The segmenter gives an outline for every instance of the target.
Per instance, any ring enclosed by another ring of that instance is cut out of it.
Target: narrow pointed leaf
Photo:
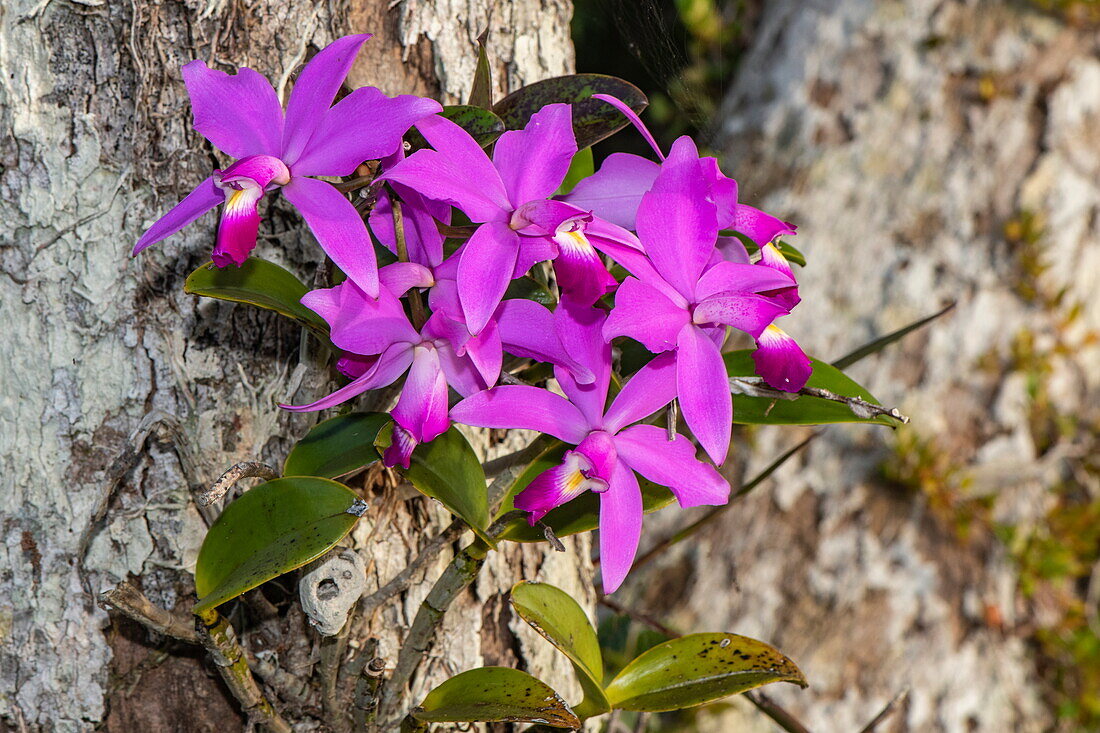
[[[186,279],[184,289],[187,293],[229,301],[250,304],[295,319],[320,334],[327,334],[328,326],[318,315],[300,303],[301,299],[310,289],[291,273],[278,265],[252,256],[239,267],[219,268],[210,262],[197,268]]]
[[[488,57],[487,46],[488,28],[477,38],[478,50],[478,56],[474,78],[469,98],[468,104],[488,110],[492,108],[492,79],[491,68]]]
[[[557,191],[557,195],[564,195],[569,193],[580,181],[594,173],[594,161],[591,147],[586,147],[578,151],[573,157],[565,178]]]
[[[833,362],[833,366],[839,369],[844,369],[896,342],[908,334],[941,317],[954,308],[956,304],[952,302],[939,311],[882,337],[872,341]]]
[[[624,668],[605,690],[614,709],[657,712],[682,709],[707,703],[773,682],[786,681],[803,687],[807,686],[805,678],[794,662],[769,645],[743,636],[720,633],[702,633],[681,637],[658,645],[643,653]]]
[[[467,523],[476,534],[491,545],[496,544],[485,532],[489,523],[487,488],[484,472],[476,455],[461,432],[452,426],[447,432],[430,442],[418,445],[412,455],[409,468],[405,473],[407,479],[422,493],[441,502],[447,509]]]
[[[292,449],[284,463],[283,476],[312,476],[335,478],[355,471],[380,459],[374,442],[380,431],[390,420],[389,415],[381,413],[349,413],[326,420],[316,425]]]
[[[902,423],[889,416],[858,417],[846,404],[813,396],[801,395],[792,400],[734,394],[734,408],[733,423],[738,424],[777,424],[814,425],[838,423],[861,423],[885,425],[895,427]],[[811,358],[813,372],[806,386],[830,391],[842,396],[859,398],[875,405],[880,404],[867,390],[830,364]],[[755,378],[756,374],[751,349],[724,354],[728,376]]]
[[[610,706],[602,687],[603,664],[596,632],[583,610],[576,601],[562,590],[550,584],[523,581],[513,586],[511,593],[512,606],[521,618],[569,658],[584,692],[584,699],[574,710],[582,719],[610,711]]]
[[[431,691],[420,705],[411,712],[412,717],[426,723],[493,722],[529,722],[546,724],[561,728],[579,728],[580,721],[574,712],[552,688],[525,672],[503,667],[484,667],[461,673],[449,679]]]
[[[648,104],[648,99],[636,86],[616,77],[597,74],[577,74],[543,80],[521,88],[494,105],[493,110],[502,119],[509,130],[522,129],[533,114],[549,103],[567,103],[572,105],[573,124],[578,149],[586,148],[618,131],[629,124],[626,118],[610,104],[591,98],[593,94],[600,93],[616,96],[639,114]]]
[[[448,119],[461,127],[473,137],[481,147],[486,147],[495,141],[505,130],[505,124],[499,117],[490,110],[471,105],[449,105],[444,107],[440,115]],[[427,141],[413,128],[405,135],[413,151],[427,147]]]
[[[215,607],[267,581],[316,559],[342,539],[358,520],[362,503],[354,492],[335,481],[312,477],[289,477],[266,482],[248,491],[228,505],[208,531],[200,550],[195,571],[196,591],[200,599],[193,612],[198,613]]]

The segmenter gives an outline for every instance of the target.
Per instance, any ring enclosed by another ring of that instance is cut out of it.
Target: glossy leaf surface
[[[448,119],[461,127],[475,139],[481,147],[486,147],[495,141],[505,130],[505,124],[493,111],[472,105],[450,105],[444,106],[440,115]],[[427,142],[415,129],[411,129],[406,135],[413,151],[427,146]]]
[[[636,86],[616,77],[597,74],[576,74],[543,80],[519,89],[498,102],[493,109],[510,130],[523,128],[532,115],[546,105],[554,103],[567,103],[572,105],[573,123],[578,149],[586,148],[625,127],[629,122],[621,113],[608,103],[591,98],[593,94],[600,93],[615,96],[639,114],[648,104],[648,99]]]
[[[552,688],[525,672],[503,667],[484,667],[461,673],[449,679],[431,691],[411,715],[419,721],[430,723],[457,722],[527,722],[542,723],[563,728],[578,728],[581,722],[572,710]]]
[[[550,584],[523,581],[513,586],[511,593],[512,606],[521,618],[569,658],[584,692],[584,701],[575,707],[577,714],[583,718],[608,712],[610,707],[602,687],[603,664],[597,635],[584,611],[574,599],[562,590]]]
[[[811,425],[838,423],[865,423],[898,426],[900,422],[888,416],[878,416],[867,418],[858,417],[846,404],[809,395],[801,395],[792,400],[734,394],[733,398],[734,410],[733,422],[737,424],[778,424]],[[845,375],[838,369],[822,361],[811,359],[813,371],[806,387],[824,389],[845,397],[856,397],[876,405],[880,404],[868,391]],[[729,376],[756,378],[751,349],[725,353],[724,358]]]
[[[301,322],[321,334],[327,334],[328,326],[318,315],[300,303],[301,298],[308,292],[308,287],[289,271],[271,262],[250,256],[240,267],[217,268],[211,261],[196,269],[186,279],[184,289],[187,293],[228,301],[248,304],[273,311]]]
[[[228,505],[208,531],[200,550],[195,571],[196,591],[200,599],[194,613],[215,607],[269,580],[314,560],[333,546],[350,531],[360,515],[348,513],[362,505],[355,493],[341,484],[327,479],[311,477],[289,477],[266,482],[246,492]]]
[[[431,442],[418,445],[413,452],[409,468],[405,473],[407,479],[422,493],[441,502],[447,509],[467,523],[479,536],[490,544],[495,544],[485,533],[489,522],[487,488],[484,472],[476,455],[463,435],[455,427],[451,427],[448,431]]]
[[[284,464],[283,476],[314,476],[333,478],[350,473],[381,459],[373,443],[380,431],[391,419],[388,415],[380,413],[350,413],[331,418],[316,425],[292,448]]]
[[[699,705],[774,682],[785,681],[805,687],[807,683],[802,673],[792,661],[770,645],[742,636],[720,633],[704,633],[685,636],[660,644],[643,653],[624,668],[605,690],[614,709],[658,712],[682,709]]]

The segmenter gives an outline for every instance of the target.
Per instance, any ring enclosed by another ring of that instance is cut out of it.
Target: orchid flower
[[[381,288],[378,299],[371,298],[349,280],[333,288],[312,290],[301,301],[327,321],[333,344],[345,352],[336,367],[353,381],[311,404],[297,406],[281,405],[291,411],[313,411],[335,406],[366,391],[387,386],[409,371],[393,414],[393,441],[383,458],[387,466],[401,465],[407,468],[415,445],[432,440],[448,428],[448,385],[462,395],[471,395],[494,385],[499,377],[505,347],[516,355],[564,365],[578,380],[591,381],[594,376],[571,358],[555,334],[550,310],[530,300],[509,300],[501,303],[489,327],[472,337],[465,324],[440,311],[433,313],[419,331],[408,319],[399,299],[409,288],[429,286],[430,271],[416,263],[396,263],[380,269]]]
[[[194,128],[235,162],[203,181],[182,201],[148,229],[134,247],[134,254],[178,231],[218,205],[225,204],[212,257],[216,266],[241,265],[255,246],[259,223],[258,204],[265,194],[278,188],[302,215],[324,250],[348,277],[374,298],[380,287],[374,251],[362,219],[348,199],[333,186],[310,176],[341,176],[351,174],[363,161],[382,158],[400,146],[403,133],[415,122],[442,109],[434,100],[407,95],[390,98],[371,86],[357,89],[334,105],[333,101],[368,33],[341,37],[314,56],[304,67],[293,88],[284,113],[275,90],[262,75],[244,67],[235,76],[209,68],[199,59],[181,68],[194,111]]]
[[[717,255],[718,207],[707,194],[712,182],[689,137],[677,140],[650,190],[642,197],[637,214],[637,232],[653,264],[651,271],[626,278],[617,291],[615,306],[603,329],[606,340],[627,334],[655,353],[674,351],[678,395],[686,423],[712,459],[721,465],[728,451],[732,420],[732,401],[720,348],[728,325],[756,337],[759,345],[755,357],[759,373],[774,388],[795,392],[803,386],[810,373],[809,361],[793,341],[777,329],[767,330],[775,319],[790,312],[782,299],[769,295],[795,286],[794,279],[777,268],[725,261]]]
[[[578,360],[596,376],[593,382],[580,385],[566,369],[554,370],[565,397],[532,386],[500,386],[468,397],[451,408],[451,419],[467,425],[496,428],[523,428],[542,431],[576,447],[566,452],[562,463],[537,476],[514,500],[515,507],[528,512],[532,525],[554,508],[590,489],[600,494],[600,553],[605,593],[619,588],[636,556],[644,510],[636,472],[654,482],[668,487],[683,507],[724,504],[729,498],[730,484],[711,466],[696,459],[693,443],[680,434],[669,440],[664,428],[634,424],[668,404],[676,394],[675,372],[670,357],[657,357],[629,380],[606,409],[611,370],[611,348],[602,337],[605,314],[596,309],[563,302],[554,313],[558,335]]]
[[[492,161],[466,130],[441,117],[429,117],[417,123],[417,128],[434,149],[419,150],[379,178],[408,186],[427,198],[452,204],[480,225],[460,250],[456,277],[460,304],[473,334],[483,329],[504,295],[510,280],[523,275],[537,262],[554,259],[561,288],[590,303],[615,285],[595,250],[599,248],[613,256],[642,256],[636,238],[626,230],[592,217],[588,210],[549,199],[559,187],[577,150],[569,104],[550,104],[533,115],[523,130],[505,132],[496,142]]]

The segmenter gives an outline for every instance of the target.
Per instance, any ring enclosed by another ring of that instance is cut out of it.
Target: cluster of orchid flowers
[[[313,404],[283,407],[298,411],[320,410],[405,379],[393,413],[393,437],[383,461],[407,468],[415,446],[438,437],[454,422],[472,426],[537,430],[571,445],[561,464],[539,475],[513,500],[516,508],[529,512],[531,524],[586,490],[600,493],[601,563],[607,592],[620,586],[638,547],[643,510],[637,474],[669,488],[683,507],[726,503],[731,487],[711,464],[698,459],[690,439],[644,422],[677,399],[686,425],[715,465],[724,462],[731,438],[732,400],[721,350],[730,326],[756,339],[756,371],[771,388],[796,393],[810,376],[810,362],[791,338],[773,324],[799,302],[797,283],[775,240],[795,227],[738,201],[738,187],[685,136],[677,140],[666,157],[633,111],[615,98],[595,95],[622,111],[648,140],[658,160],[617,153],[565,195],[557,195],[578,149],[569,104],[547,104],[522,129],[505,132],[495,142],[491,158],[469,133],[441,115],[438,102],[413,96],[388,97],[372,87],[359,88],[332,104],[368,34],[341,37],[304,66],[284,110],[267,79],[247,68],[232,76],[195,61],[183,67],[197,131],[236,162],[208,178],[140,238],[134,253],[172,234],[224,202],[212,259],[217,266],[241,265],[256,245],[261,198],[280,189],[346,279],[334,287],[310,291],[301,301],[329,324],[331,342],[343,353],[335,366],[351,381]],[[365,161],[379,161],[377,182],[386,182],[366,221],[342,191],[315,176],[338,177],[353,175]],[[530,299],[505,297],[510,283],[549,261],[559,297],[553,311]],[[614,394],[616,340],[631,338],[655,355]],[[544,388],[502,375],[505,355],[550,364],[554,375]],[[414,126],[429,146],[407,155],[402,137]],[[376,241],[400,260],[380,267],[368,226]],[[468,231],[468,237],[449,255],[444,232]],[[761,254],[754,263],[734,231],[756,243]],[[472,224],[451,227],[455,209]],[[462,398],[450,406],[449,389]]]

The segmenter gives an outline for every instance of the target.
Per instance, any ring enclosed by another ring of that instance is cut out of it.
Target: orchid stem
[[[784,453],[737,491],[727,504],[713,508],[700,518],[683,529],[658,543],[639,558],[633,565],[635,571],[672,546],[693,535],[705,526],[713,521],[738,500],[742,498],[752,491],[770,476],[788,460],[804,448],[821,433],[817,432],[812,434]]]
[[[379,714],[381,730],[392,730],[397,726],[400,715],[399,706],[409,681],[424,658],[434,639],[437,630],[447,610],[454,601],[478,576],[491,547],[481,540],[477,539],[458,553],[437,580],[420,606],[399,652],[393,673],[383,686],[379,706]],[[487,529],[488,537],[496,537],[516,518],[523,516],[524,512],[514,511],[502,516]]]
[[[747,692],[743,695],[759,710],[788,733],[810,733],[809,729],[790,713],[761,692]]]
[[[404,225],[401,203],[395,195],[391,195],[390,198],[398,259],[402,262],[410,262],[409,257]],[[411,288],[408,293],[413,324],[418,332],[427,320],[424,305],[419,292],[416,288]]]
[[[239,462],[223,473],[215,483],[196,498],[196,503],[201,507],[207,507],[220,499],[240,480],[251,477],[262,478],[267,481],[279,478],[278,472],[273,468],[261,462],[247,461],[249,462]]]

